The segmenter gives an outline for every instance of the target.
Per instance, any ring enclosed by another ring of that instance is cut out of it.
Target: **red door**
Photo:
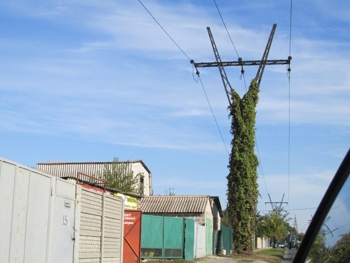
[[[141,248],[141,224],[142,212],[138,210],[124,210],[124,233],[123,256],[123,263],[141,263],[140,257],[141,253],[140,254]]]

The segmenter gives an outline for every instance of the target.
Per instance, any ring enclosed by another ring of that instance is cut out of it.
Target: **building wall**
[[[205,208],[205,218],[209,219],[213,221],[213,213],[209,197],[207,203],[207,204]]]
[[[136,162],[132,163],[132,169],[134,176],[135,176],[140,173],[143,175],[143,179],[144,195],[147,196],[153,195],[152,182],[152,174],[146,169],[145,168],[141,162]]]
[[[211,201],[212,206],[213,222],[213,229],[216,230],[221,230],[221,218],[219,210],[216,204],[212,199]]]

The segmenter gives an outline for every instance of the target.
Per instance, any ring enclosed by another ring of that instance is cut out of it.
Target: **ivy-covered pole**
[[[254,152],[255,138],[256,107],[258,100],[259,86],[255,79],[253,79],[247,92],[242,99],[236,91],[232,90],[231,95],[232,103],[230,107],[230,115],[232,119],[231,128],[231,132],[233,136],[231,153],[229,163],[229,173],[227,177],[228,181],[228,211],[232,222],[234,233],[234,253],[253,253],[252,241],[255,229],[257,205],[259,192],[258,193],[257,174],[258,159]]]

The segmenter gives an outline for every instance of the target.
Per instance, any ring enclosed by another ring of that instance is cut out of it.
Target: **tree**
[[[234,231],[234,252],[239,253],[248,252],[253,253],[252,241],[256,227],[256,216],[258,197],[257,170],[258,160],[254,152],[255,140],[255,125],[256,113],[255,108],[258,102],[259,87],[255,79],[251,83],[248,92],[241,98],[233,89],[231,93],[232,104],[230,107],[230,116],[232,117],[231,132],[233,134],[232,147],[229,163],[229,173],[227,177],[228,181],[228,209],[230,218],[231,218]]]
[[[322,229],[316,238],[310,250],[308,257],[312,262],[333,263],[338,263],[349,262],[350,258],[350,233],[344,234],[340,240],[338,240],[336,244],[332,247],[326,247],[326,234],[324,229]]]
[[[106,163],[104,166],[103,175],[99,177],[101,177],[108,182],[108,187],[116,189],[122,192],[128,193],[143,194],[143,187],[140,187],[140,178],[144,175],[141,173],[134,175],[130,167],[130,163],[126,162],[118,162],[118,158],[114,158],[112,163]]]
[[[326,241],[325,237],[324,230],[321,230],[319,234],[317,235],[315,240],[312,245],[312,246],[308,255],[309,259],[311,259],[312,262],[324,262],[322,259],[326,250]]]
[[[280,240],[284,239],[287,234],[288,230],[288,225],[280,215],[274,211],[272,211],[268,214],[267,214],[262,222],[262,227],[264,235],[265,235],[273,239],[274,243],[274,247],[279,239]]]
[[[321,262],[330,263],[338,263],[349,262],[350,258],[350,233],[348,233],[343,235],[341,239],[337,241],[337,243],[331,248],[330,248],[322,259],[323,261]]]
[[[257,216],[256,229],[255,233],[256,237],[262,237],[266,236],[264,232],[263,223],[266,219],[267,221],[267,215],[260,215],[258,212]]]

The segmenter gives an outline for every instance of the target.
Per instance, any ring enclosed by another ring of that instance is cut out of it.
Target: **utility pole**
[[[229,203],[228,208],[232,217],[233,226],[236,228],[234,234],[234,246],[237,253],[249,252],[253,251],[251,240],[254,234],[256,206],[258,196],[256,168],[258,164],[258,160],[254,152],[254,137],[255,133],[254,129],[256,114],[255,108],[258,101],[259,86],[263,75],[264,69],[266,65],[283,64],[290,64],[291,56],[286,60],[268,60],[268,56],[277,24],[274,24],[264,52],[261,60],[253,61],[244,61],[240,58],[236,61],[223,62],[220,56],[209,26],[207,29],[216,61],[212,62],[196,63],[192,60],[190,61],[196,69],[196,73],[199,77],[198,67],[217,67],[219,71],[227,98],[229,103],[230,114],[232,117],[232,122],[231,127],[237,127],[230,130],[233,135],[232,150],[230,157],[230,172],[227,177],[228,181],[228,199]],[[246,95],[242,99],[232,88],[225,71],[225,66],[240,66],[242,75],[244,72],[243,65],[252,66],[256,65],[259,66],[256,76],[251,83]],[[239,163],[234,157],[240,155],[250,161]],[[243,141],[247,141],[247,145],[243,146]],[[245,136],[243,140],[236,139]],[[244,192],[240,195],[236,194],[238,192]],[[237,180],[242,177],[245,180]],[[249,193],[245,190],[250,189]],[[248,128],[241,128],[247,126]],[[247,171],[250,171],[248,175]]]
[[[276,211],[281,212],[282,204],[285,203],[283,204],[288,204],[288,202],[284,202],[283,203],[284,195],[285,195],[284,193],[280,202],[272,202],[270,195],[271,194],[268,194],[270,202],[265,202],[265,204],[271,204],[273,212],[274,211]],[[277,204],[280,204],[278,208],[277,205]]]
[[[243,66],[259,66],[257,73],[255,78],[259,87],[263,75],[264,69],[266,65],[290,65],[292,57],[290,55],[287,60],[268,60],[268,56],[274,35],[277,26],[278,25],[274,24],[271,31],[266,47],[261,60],[253,60],[243,61],[242,58],[239,58],[238,61],[229,61],[223,62],[220,57],[218,50],[211,32],[210,27],[207,27],[208,34],[211,42],[215,58],[216,58],[216,62],[205,62],[197,63],[192,60],[190,61],[196,69],[196,74],[200,75],[199,74],[198,68],[205,67],[218,67],[222,80],[228,100],[230,107],[231,105],[231,101],[230,97],[232,88],[227,77],[224,67],[231,66],[241,66],[241,72],[243,75],[244,71]],[[291,71],[290,66],[288,68],[289,73]]]
[[[298,228],[296,216],[295,214],[294,221],[294,227],[297,233],[298,233]]]

